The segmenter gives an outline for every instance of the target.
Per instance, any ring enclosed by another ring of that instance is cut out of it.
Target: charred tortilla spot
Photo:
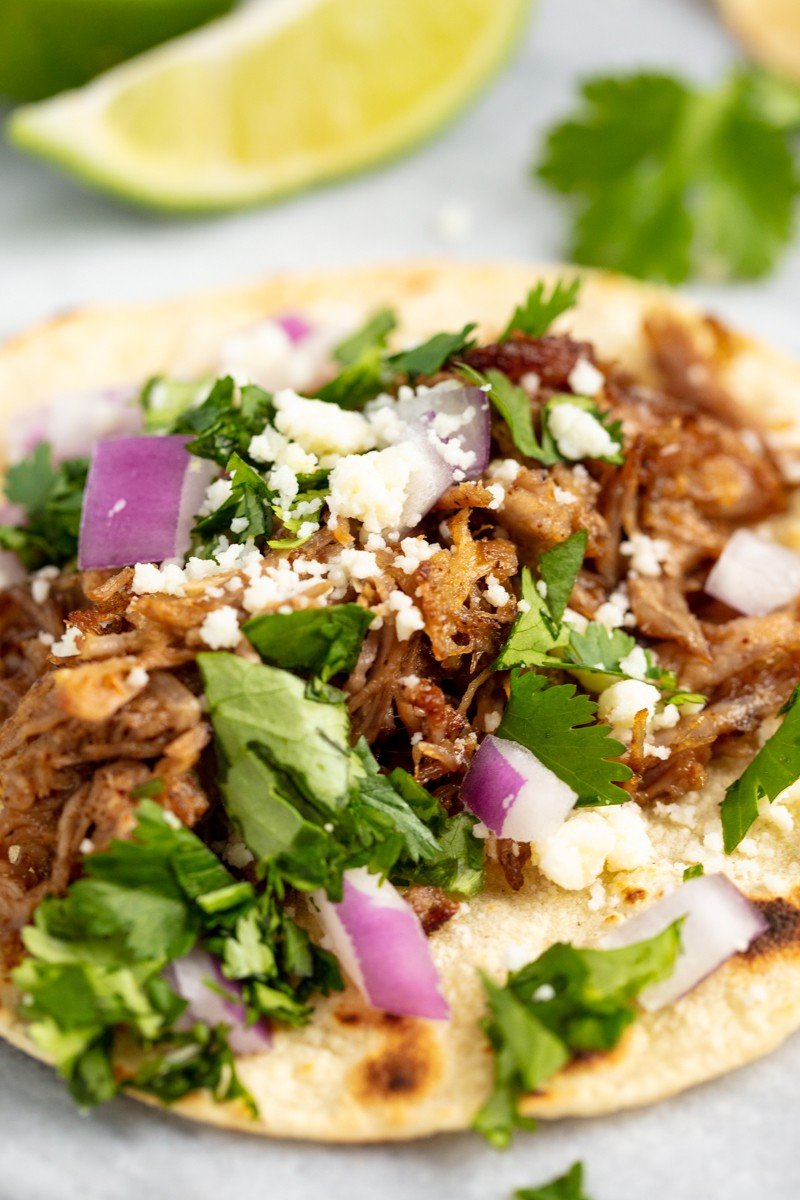
[[[625,902],[631,904],[639,903],[647,898],[647,892],[641,888],[631,887],[624,890],[623,895]]]
[[[428,1093],[441,1074],[441,1056],[433,1032],[420,1022],[406,1018],[395,1018],[399,1023],[394,1027],[387,1026],[383,1044],[376,1053],[365,1059],[353,1072],[352,1090],[361,1102],[403,1100],[416,1100]]]
[[[753,960],[794,949],[800,952],[800,907],[785,898],[778,898],[767,901],[758,900],[754,902],[768,923],[769,928],[754,941],[743,957]]]

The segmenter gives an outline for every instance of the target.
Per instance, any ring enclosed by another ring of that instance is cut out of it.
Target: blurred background
[[[338,170],[356,134],[348,130],[348,77],[365,75],[369,108],[369,78],[390,71],[393,50],[356,38],[345,44],[319,32],[327,0],[252,0],[205,31],[211,60],[184,83],[141,88],[113,113],[116,71],[62,113],[55,105],[2,106],[7,135],[0,148],[0,337],[44,316],[90,301],[144,300],[284,270],[445,255],[470,258],[567,259],[575,248],[582,197],[562,194],[532,174],[545,157],[547,132],[581,111],[580,84],[587,76],[624,77],[643,69],[678,78],[713,99],[747,57],[712,0],[541,0],[523,14],[520,0],[495,0],[502,28],[486,62],[454,73],[453,94],[444,101],[421,75],[395,103],[418,106],[430,126],[449,119],[415,147],[416,130],[409,131],[400,157],[309,190],[315,170]],[[83,78],[114,57],[232,6],[229,0],[0,0],[0,88],[27,98]],[[732,129],[719,173],[755,207],[743,229],[731,231],[741,246],[757,243],[770,225],[763,256],[746,265],[717,260],[685,270],[692,293],[736,321],[800,352],[800,334],[793,309],[800,282],[800,252],[786,223],[788,181],[761,183],[768,196],[752,198],[763,176],[761,143],[750,148],[741,130]],[[222,157],[240,152],[237,102],[270,144],[266,191],[283,177],[281,132],[295,128],[311,143],[314,103],[338,112],[341,137],[327,166],[313,163],[301,192],[250,207],[211,213],[162,212],[126,199],[140,178],[153,176],[165,204],[181,185],[168,177],[177,139],[187,137],[190,187],[211,179]],[[402,14],[412,63],[422,56],[426,41],[437,40],[440,60],[429,64],[435,79],[452,66],[451,41],[466,61],[476,48],[455,28],[487,20],[480,0],[393,5]],[[800,21],[799,0],[724,0],[729,14],[756,48],[789,78],[800,53],[800,31],[785,24]],[[289,23],[311,24],[311,38],[301,32],[289,54],[265,51],[264,67],[239,51],[270,40],[268,10],[287,10]],[[793,128],[800,119],[798,96],[781,81],[781,93],[767,95],[768,125],[795,152]],[[631,261],[624,247],[593,246],[591,231],[582,256],[663,278],[663,264]],[[108,173],[121,198],[87,184],[38,155],[84,159],[78,173]],[[622,157],[643,137],[641,106],[634,98],[623,102]],[[392,131],[378,124],[368,156],[397,149]],[[378,0],[352,0],[358,22],[388,6]],[[319,78],[314,56],[329,54],[344,72]],[[104,145],[97,106],[110,108],[116,127]],[[638,231],[646,246],[671,216],[654,212],[654,227]],[[741,197],[735,194],[717,224],[735,224]],[[640,196],[660,186],[647,174],[631,184]],[[656,111],[645,118],[644,138],[661,136]],[[599,117],[599,145],[621,132]],[[232,83],[248,73],[247,92],[232,100]],[[227,28],[244,17],[256,20],[243,35]],[[442,8],[434,38],[424,23]],[[752,149],[753,179],[741,169]],[[769,210],[769,193],[779,193],[777,214]],[[663,255],[678,260],[682,253],[667,245]],[[595,170],[591,149],[582,167]],[[720,279],[744,272],[757,278]]]

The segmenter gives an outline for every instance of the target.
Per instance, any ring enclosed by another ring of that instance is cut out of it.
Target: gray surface
[[[525,178],[535,134],[568,104],[576,79],[591,72],[651,64],[711,79],[736,53],[701,0],[548,0],[515,65],[460,123],[418,154],[376,173],[267,210],[211,220],[161,221],[95,197],[6,148],[0,148],[0,334],[79,302],[155,297],[275,270],[450,253],[469,258],[556,258],[563,252],[563,214],[547,195],[533,190]],[[80,1117],[49,1072],[4,1046],[0,1055],[0,1200],[111,1200],[239,1197],[348,1198],[501,1200],[515,1186],[539,1182],[583,1157],[595,1200],[648,1196],[657,1199],[789,1200],[800,1195],[800,1169],[794,1137],[800,1042],[796,1039],[770,1059],[656,1108],[601,1121],[564,1123],[521,1138],[505,1156],[492,1153],[473,1136],[441,1138],[404,1147],[337,1149],[272,1144],[201,1129],[122,1100],[89,1117]],[[761,285],[698,289],[699,296],[725,315],[800,352],[796,305],[800,275],[800,253],[796,248],[773,278]],[[436,224],[441,206],[454,200],[473,207],[474,232],[457,246],[445,242]]]

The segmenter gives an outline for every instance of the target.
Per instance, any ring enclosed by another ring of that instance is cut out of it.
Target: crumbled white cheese
[[[61,658],[69,657],[79,654],[79,648],[78,640],[83,638],[83,633],[76,626],[68,625],[64,633],[59,641],[53,643],[51,647],[51,653],[54,657]]]
[[[224,605],[208,613],[200,626],[199,633],[201,640],[213,650],[232,649],[236,647],[240,639],[239,620],[237,610],[231,606]]]
[[[501,509],[505,500],[505,489],[501,483],[495,482],[487,484],[487,490],[493,498],[488,505],[488,509],[496,511]]]
[[[276,493],[277,504],[279,508],[285,511],[289,509],[299,490],[299,485],[296,473],[288,465],[274,466],[267,475],[267,483],[270,489]]]
[[[568,383],[573,393],[589,397],[594,397],[602,390],[605,380],[601,371],[585,358],[580,357],[568,376]]]
[[[44,604],[49,597],[52,583],[57,577],[59,573],[58,567],[52,565],[48,565],[37,570],[32,577],[31,584],[31,592],[32,598],[36,604]]]
[[[185,595],[184,585],[186,581],[186,576],[183,569],[174,564],[166,564],[160,567],[155,564],[139,563],[135,565],[132,586],[133,593],[142,594],[164,594],[176,596],[181,596]]]
[[[238,839],[232,839],[222,847],[222,856],[228,864],[240,870],[245,868],[254,861],[254,856],[242,840]]]
[[[424,628],[424,620],[420,611],[413,603],[410,597],[398,589],[389,594],[387,601],[388,608],[396,614],[395,621],[395,627],[398,641],[402,642],[408,640],[413,633]]]
[[[670,544],[666,539],[653,538],[641,533],[634,533],[629,540],[622,542],[620,548],[622,554],[630,558],[630,564],[631,570],[642,576],[653,578],[660,576],[662,572],[662,566],[669,560],[671,549]]]
[[[9,845],[7,856],[10,863],[14,865],[18,862],[21,854],[21,846],[18,844]]]
[[[589,621],[581,614],[571,608],[567,607],[564,612],[563,617],[563,623],[580,633],[584,633],[588,627]]]
[[[395,557],[393,565],[401,570],[406,574],[413,574],[423,562],[427,561],[443,548],[437,543],[430,543],[423,537],[409,537],[402,539],[400,544],[401,554]]]
[[[127,683],[132,687],[138,690],[144,688],[149,681],[150,676],[146,669],[140,666],[136,666],[127,674]]]
[[[647,677],[648,663],[646,654],[643,648],[637,645],[631,650],[629,654],[619,660],[619,666],[621,671],[626,675],[634,679],[643,680]]]
[[[594,615],[594,620],[600,623],[610,632],[617,628],[624,627],[632,627],[635,623],[635,618],[629,609],[629,601],[627,587],[623,584],[611,594],[606,602],[599,606]]]
[[[665,704],[661,711],[655,713],[652,720],[652,727],[654,730],[674,728],[679,722],[681,717],[681,712],[676,704]]]
[[[500,608],[508,604],[512,597],[510,592],[502,586],[493,574],[486,575],[486,587],[484,595],[489,604],[496,608]]]
[[[601,875],[607,856],[614,848],[614,834],[609,825],[598,812],[583,811],[574,813],[555,833],[546,839],[539,849],[539,868],[548,878],[561,887],[568,890],[580,890],[589,886]]]
[[[520,384],[529,396],[535,396],[538,392],[541,385],[541,378],[536,372],[527,372],[520,377]]]
[[[284,435],[301,446],[303,450],[316,455],[324,465],[330,465],[328,460],[373,450],[376,445],[375,433],[366,417],[360,413],[346,410],[321,400],[305,398],[286,388],[276,393],[274,399],[276,411],[275,426]]]
[[[606,857],[606,867],[612,871],[624,871],[633,870],[647,865],[652,861],[653,847],[639,806],[634,801],[617,806],[608,806],[602,809],[602,814],[614,836],[614,842]]]
[[[328,579],[335,587],[345,589],[354,581],[358,582],[373,578],[381,573],[374,552],[348,547],[342,550],[336,558],[331,560],[328,566]]]
[[[350,517],[361,521],[369,534],[395,530],[402,524],[407,501],[410,481],[417,465],[417,454],[410,444],[402,443],[380,451],[371,451],[362,455],[349,455],[341,458],[331,472],[330,479],[329,509],[333,518]]]
[[[502,713],[499,709],[493,711],[489,711],[484,714],[484,729],[486,733],[493,733],[500,725],[502,718]]]
[[[490,461],[487,471],[487,475],[491,480],[495,480],[508,485],[512,484],[522,470],[522,465],[515,459],[508,458],[506,459],[498,459]]]
[[[549,429],[562,456],[568,460],[591,459],[611,457],[618,453],[619,447],[602,423],[591,413],[577,404],[563,402],[553,406],[549,413],[548,422]]]
[[[206,489],[204,498],[197,515],[201,517],[209,515],[221,507],[230,497],[232,493],[233,485],[231,479],[220,478],[212,482]]]
[[[578,502],[578,497],[573,493],[557,485],[554,485],[554,497],[558,503],[562,504],[571,505]]]
[[[232,519],[230,525],[231,531],[235,534],[243,533],[248,527],[249,523],[248,518],[243,516],[244,517],[237,517]]]
[[[601,693],[598,702],[598,715],[601,721],[619,729],[628,730],[632,728],[635,718],[640,711],[645,710],[650,719],[660,699],[659,690],[652,685],[635,679],[616,681]]]

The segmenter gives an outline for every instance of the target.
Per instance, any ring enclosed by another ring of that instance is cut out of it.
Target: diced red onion
[[[303,315],[289,312],[280,315],[275,318],[276,324],[280,325],[295,345],[311,334],[313,327]]]
[[[646,910],[621,924],[605,935],[600,943],[603,948],[619,948],[653,937],[680,918],[685,917],[681,930],[682,948],[671,977],[646,989],[640,994],[639,1003],[649,1011],[655,1011],[673,1003],[692,990],[735,954],[746,950],[768,927],[767,921],[756,906],[750,902],[728,878],[720,873],[690,879]]]
[[[556,832],[564,822],[577,800],[577,794],[534,756],[528,749],[510,740],[488,735],[483,740],[471,763],[461,788],[461,801],[487,828],[498,836],[522,842],[539,842]]]
[[[45,407],[33,412],[20,413],[8,422],[4,435],[6,455],[11,463],[28,456],[43,440],[51,444],[55,461],[90,454],[99,438],[137,432],[142,427],[142,411],[137,399],[137,390],[128,385],[105,389],[61,394]]]
[[[96,447],[90,467],[83,504],[78,559],[80,569],[120,567],[141,562],[157,562],[184,554],[188,547],[193,516],[200,506],[210,477],[216,470],[215,466],[189,454],[185,444],[191,439],[183,436],[134,436],[102,440]]]
[[[433,506],[447,489],[459,480],[480,478],[488,465],[490,452],[490,410],[486,394],[478,387],[454,387],[434,390],[398,401],[396,412],[407,425],[399,440],[412,444],[420,460],[412,478],[409,500],[403,515],[406,526],[415,525]],[[457,430],[438,432],[435,427],[436,417],[441,414],[447,417],[462,418],[463,423]]]
[[[706,580],[705,592],[747,616],[762,616],[788,605],[800,594],[800,556],[787,548],[761,537],[746,529],[739,529],[731,536]]]
[[[225,978],[215,957],[197,948],[182,958],[171,963],[165,973],[172,987],[189,1005],[181,1018],[180,1024],[185,1028],[196,1022],[202,1022],[210,1026],[221,1024],[229,1026],[228,1043],[236,1054],[254,1053],[269,1049],[272,1043],[270,1027],[263,1021],[247,1026],[245,1005],[228,999],[207,984],[217,985],[228,993],[240,994],[239,984]]]
[[[344,970],[371,1006],[391,1014],[443,1020],[449,1016],[449,1007],[442,993],[438,972],[431,956],[429,945],[417,916],[392,885],[362,867],[345,871],[342,902],[334,903],[322,891],[314,894],[322,925]]]

